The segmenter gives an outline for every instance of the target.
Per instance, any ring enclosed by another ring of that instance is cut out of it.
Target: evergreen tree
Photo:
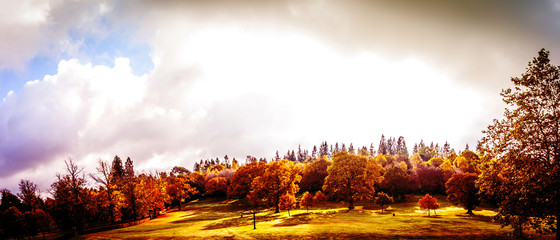
[[[382,135],[380,141],[378,149],[378,153],[381,154],[386,155],[388,154],[387,143],[386,139],[385,139],[384,135]]]
[[[118,181],[124,177],[125,170],[124,169],[122,161],[119,156],[115,156],[113,161],[112,164],[111,173],[112,179],[112,183],[114,183],[117,181]]]

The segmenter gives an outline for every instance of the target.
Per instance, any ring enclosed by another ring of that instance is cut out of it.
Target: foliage
[[[245,198],[249,194],[251,186],[252,181],[258,176],[263,176],[266,164],[261,162],[256,162],[254,163],[250,163],[239,167],[232,177],[230,186],[228,188],[228,193],[227,191],[228,198]]]
[[[326,195],[325,194],[324,195],[322,191],[318,191],[318,193],[317,191],[313,197],[313,202],[316,203],[321,203],[326,201],[327,199]]]
[[[503,90],[501,94],[503,100],[508,106],[505,111],[503,119],[494,121],[485,131],[480,146],[481,151],[496,160],[487,160],[482,165],[482,172],[479,182],[482,193],[501,199],[500,206],[496,219],[504,225],[512,225],[516,234],[521,234],[524,225],[537,229],[544,229],[531,223],[548,221],[531,221],[531,219],[547,219],[552,217],[556,218],[556,226],[551,228],[553,232],[557,232],[560,226],[560,162],[560,71],[558,67],[551,64],[548,51],[542,49],[534,59],[530,62],[526,71],[519,77],[515,77],[511,79],[516,87]]]
[[[7,234],[7,237],[11,237],[18,238],[26,233],[26,228],[27,228],[25,219],[24,214],[23,214],[14,206],[12,206],[5,211],[3,215],[3,229],[5,229]]]
[[[297,184],[301,178],[299,174],[300,168],[289,161],[285,160],[278,162],[271,162],[267,164],[263,174],[254,179],[251,184],[251,188],[254,195],[276,208],[275,212],[279,213],[280,196],[287,194],[295,194],[299,189]]]
[[[309,207],[313,206],[313,197],[314,199],[313,195],[306,191],[302,196],[301,198],[300,205],[301,208],[306,208],[307,212],[309,208]]]
[[[382,181],[382,167],[372,158],[368,159],[367,157],[349,154],[343,151],[335,154],[333,158],[333,163],[328,169],[328,173],[323,189],[331,199],[340,199],[349,203],[349,209],[353,209],[355,200],[365,198],[372,199],[375,190],[373,185]]]
[[[423,193],[444,193],[444,186],[442,170],[433,166],[422,165],[420,166],[414,169],[414,170],[419,189]]]
[[[205,186],[207,196],[220,197],[226,197],[227,195],[228,184],[226,178],[222,177],[215,177],[210,180],[209,180]]]
[[[290,217],[290,210],[295,208],[297,203],[294,195],[292,194],[284,194],[286,195],[282,195],[279,200],[280,204],[280,209],[284,210],[288,210],[288,213]]]
[[[467,214],[473,215],[472,212],[480,202],[480,197],[478,193],[478,189],[475,184],[478,179],[478,175],[475,173],[456,173],[445,184],[446,188],[447,198],[450,203],[461,206],[467,210]]]
[[[420,209],[426,209],[428,213],[428,216],[430,216],[430,210],[434,210],[434,214],[436,209],[440,208],[436,198],[428,194],[426,194],[423,198],[418,201],[418,206],[419,204]]]
[[[406,170],[399,166],[394,166],[387,169],[384,175],[384,178],[381,185],[384,189],[388,190],[389,193],[398,200],[404,200],[405,194],[409,190],[410,178]]]
[[[384,207],[384,206],[388,204],[393,203],[393,197],[391,197],[385,193],[383,192],[378,192],[377,196],[375,199],[375,204],[380,205],[383,213]]]
[[[301,184],[300,185],[301,191],[306,191],[315,192],[321,190],[325,179],[328,174],[327,169],[332,163],[326,156],[322,156],[316,160],[306,165],[303,171],[302,176]]]

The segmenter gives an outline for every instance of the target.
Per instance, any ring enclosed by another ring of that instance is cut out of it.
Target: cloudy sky
[[[192,168],[194,161],[229,155],[243,161],[247,155],[270,158],[278,149],[281,154],[300,145],[307,149],[323,141],[352,143],[356,146],[378,144],[380,136],[404,136],[410,147],[421,139],[427,142],[448,142],[457,149],[475,145],[485,127],[495,118],[500,117],[504,106],[499,97],[500,90],[511,86],[510,77],[519,76],[541,47],[550,50],[553,62],[560,64],[560,3],[552,0],[525,1],[287,1],[27,1],[4,1],[0,13],[0,186],[15,190],[20,179],[31,179],[47,192],[57,172],[63,173],[64,159],[70,157],[92,173],[98,159],[110,160],[116,155],[133,158],[137,171],[167,170],[176,165]]]

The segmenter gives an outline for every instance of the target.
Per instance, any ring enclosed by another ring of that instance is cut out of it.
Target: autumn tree
[[[321,203],[326,201],[327,199],[326,195],[324,194],[322,193],[324,192],[319,191],[318,192],[317,191],[313,197],[313,203]]]
[[[434,214],[436,209],[440,208],[436,198],[428,194],[426,194],[423,198],[418,201],[418,202],[420,209],[426,209],[428,212],[428,216],[430,216],[430,210],[434,210]]]
[[[2,228],[6,231],[7,237],[12,237],[18,239],[26,233],[26,223],[24,215],[19,209],[13,206],[4,211],[3,215]]]
[[[288,210],[288,213],[290,217],[290,210],[295,208],[297,203],[294,195],[292,194],[285,194],[280,197],[280,209],[284,210]]]
[[[323,189],[330,198],[343,200],[349,203],[348,209],[354,209],[354,201],[364,198],[372,198],[375,190],[373,184],[381,182],[382,178],[382,167],[372,158],[368,158],[364,156],[360,156],[349,154],[343,151],[335,154],[333,158],[333,163],[328,169],[328,174]]]
[[[21,209],[24,211],[30,211],[34,209],[37,209],[42,207],[42,202],[43,202],[39,196],[39,190],[36,184],[29,180],[26,180],[22,179],[18,185],[20,192],[17,196],[21,199],[22,205]]]
[[[178,206],[178,210],[181,210],[181,203],[184,201],[189,199],[198,192],[197,190],[188,183],[187,175],[180,174],[176,176],[173,175],[166,178],[167,183],[166,192],[170,198],[172,203]]]
[[[308,208],[312,206],[313,204],[313,195],[306,191],[302,196],[301,199],[300,203],[300,207],[303,208],[305,207],[308,213]]]
[[[550,63],[549,52],[542,48],[537,55],[529,64],[525,72],[519,77],[515,77],[511,79],[515,87],[503,90],[501,94],[504,102],[508,105],[501,120],[495,120],[484,132],[484,136],[480,145],[480,150],[489,156],[495,158],[495,162],[486,165],[479,182],[483,192],[487,194],[497,196],[501,201],[496,218],[504,225],[510,225],[514,227],[516,234],[522,234],[523,225],[540,230],[539,224],[529,224],[529,220],[555,218],[556,239],[560,239],[558,232],[560,228],[560,175],[560,68]],[[496,179],[500,179],[500,184],[493,183]]]
[[[108,212],[110,217],[109,220],[111,223],[121,220],[121,215],[120,208],[124,203],[120,200],[124,200],[121,196],[121,192],[113,179],[114,177],[108,163],[100,159],[98,162],[98,167],[96,168],[98,173],[97,175],[93,174],[90,174],[90,177],[96,182],[101,185],[102,189],[101,189],[107,196]],[[124,169],[122,177],[124,176]]]
[[[375,197],[375,204],[380,205],[383,213],[384,207],[384,206],[393,202],[393,197],[391,197],[385,193],[384,192],[380,192],[377,195],[376,199]]]
[[[305,165],[302,175],[301,183],[300,185],[301,191],[306,191],[315,192],[322,189],[323,184],[325,179],[328,174],[327,169],[332,163],[326,156],[323,156],[312,162]]]
[[[84,225],[86,224],[85,220],[86,214],[85,203],[87,202],[85,188],[86,181],[82,173],[83,169],[76,164],[71,158],[65,161],[67,174],[62,175],[57,173],[57,180],[51,185],[55,208],[55,214],[53,217],[59,227],[66,230],[74,229],[80,233],[83,229]]]
[[[251,186],[252,191],[257,192],[257,195],[270,205],[274,206],[276,214],[280,212],[280,196],[288,194],[295,194],[299,189],[298,184],[301,178],[299,174],[300,168],[289,161],[281,161],[279,162],[271,162],[267,164],[262,176],[258,176],[252,181]]]
[[[478,175],[475,173],[456,173],[445,183],[447,198],[450,203],[461,206],[467,210],[467,214],[473,215],[472,211],[476,208],[480,202],[480,198],[478,192],[479,191],[475,184],[478,179]]]
[[[385,171],[384,178],[381,185],[383,189],[386,189],[397,201],[404,200],[405,194],[409,191],[410,177],[406,170],[402,167],[398,166],[394,166],[389,168]]]
[[[223,177],[214,177],[207,182],[205,186],[207,196],[220,197],[226,197],[227,195],[228,184],[227,183],[227,179]]]
[[[257,163],[252,163],[239,167],[233,176],[231,180],[231,184],[229,185],[227,194],[229,198],[245,198],[249,194],[252,181],[258,176],[264,175],[263,174],[266,166],[267,165],[261,162],[255,162]]]

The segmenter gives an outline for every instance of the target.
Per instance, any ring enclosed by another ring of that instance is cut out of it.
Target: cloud
[[[40,179],[45,191],[56,173],[62,171],[62,160],[71,155],[92,173],[98,158],[109,160],[115,155],[132,157],[138,170],[167,170],[176,165],[191,167],[195,160],[228,156],[242,160],[245,156],[270,157],[279,149],[280,154],[301,144],[306,149],[321,141],[353,143],[355,147],[378,141],[381,134],[388,136],[405,136],[410,146],[421,139],[439,142],[448,141],[458,149],[468,141],[472,147],[486,124],[501,111],[497,90],[508,85],[508,78],[518,74],[529,59],[539,48],[557,38],[556,23],[541,21],[554,16],[549,10],[542,16],[532,12],[526,18],[523,4],[510,6],[508,11],[498,9],[504,5],[489,5],[488,10],[469,3],[400,2],[324,1],[237,2],[225,1],[60,2],[53,1],[46,4],[10,5],[2,11],[14,12],[19,18],[0,18],[0,31],[6,33],[0,41],[0,68],[23,69],[28,60],[42,54],[61,59],[56,74],[27,83],[22,90],[10,93],[0,105],[0,181],[15,183],[21,178]],[[132,44],[148,44],[153,68],[142,76],[131,70],[129,58],[116,58],[114,63],[90,63],[98,57],[113,59],[114,51],[89,52],[92,39],[112,39],[116,34]],[[539,4],[535,9],[547,8]]]

